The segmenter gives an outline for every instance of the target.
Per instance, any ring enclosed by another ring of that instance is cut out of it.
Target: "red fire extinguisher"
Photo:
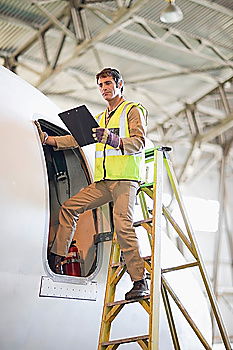
[[[69,275],[72,276],[81,276],[81,272],[80,261],[81,261],[77,246],[75,245],[76,241],[74,240],[73,240],[70,246],[68,254],[63,261],[62,266],[63,264],[63,274]]]

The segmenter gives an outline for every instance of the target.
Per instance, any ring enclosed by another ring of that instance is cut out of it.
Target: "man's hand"
[[[34,123],[36,125],[40,138],[42,144],[45,145],[46,143],[47,137],[48,139],[48,135],[47,133],[42,131],[41,126],[39,122],[35,120]]]
[[[120,144],[120,137],[112,132],[105,128],[94,128],[92,129],[93,133],[93,137],[97,142],[110,145],[111,147],[118,148]]]

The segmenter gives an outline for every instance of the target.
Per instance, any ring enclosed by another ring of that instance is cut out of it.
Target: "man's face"
[[[106,101],[110,101],[116,97],[119,96],[119,97],[121,96],[121,92],[122,82],[118,82],[118,87],[116,84],[115,80],[110,76],[106,77],[100,77],[98,81],[99,90],[101,94]]]

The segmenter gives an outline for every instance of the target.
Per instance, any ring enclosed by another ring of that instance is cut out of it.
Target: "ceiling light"
[[[161,13],[160,17],[160,21],[164,23],[174,23],[178,22],[183,19],[183,14],[180,8],[175,4],[175,0],[169,0],[169,4],[168,5]]]

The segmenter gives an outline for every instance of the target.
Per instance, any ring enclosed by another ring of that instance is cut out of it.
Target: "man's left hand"
[[[93,137],[96,141],[101,143],[110,145],[111,147],[118,148],[120,144],[120,137],[112,132],[105,128],[94,128],[92,129],[93,133]]]

